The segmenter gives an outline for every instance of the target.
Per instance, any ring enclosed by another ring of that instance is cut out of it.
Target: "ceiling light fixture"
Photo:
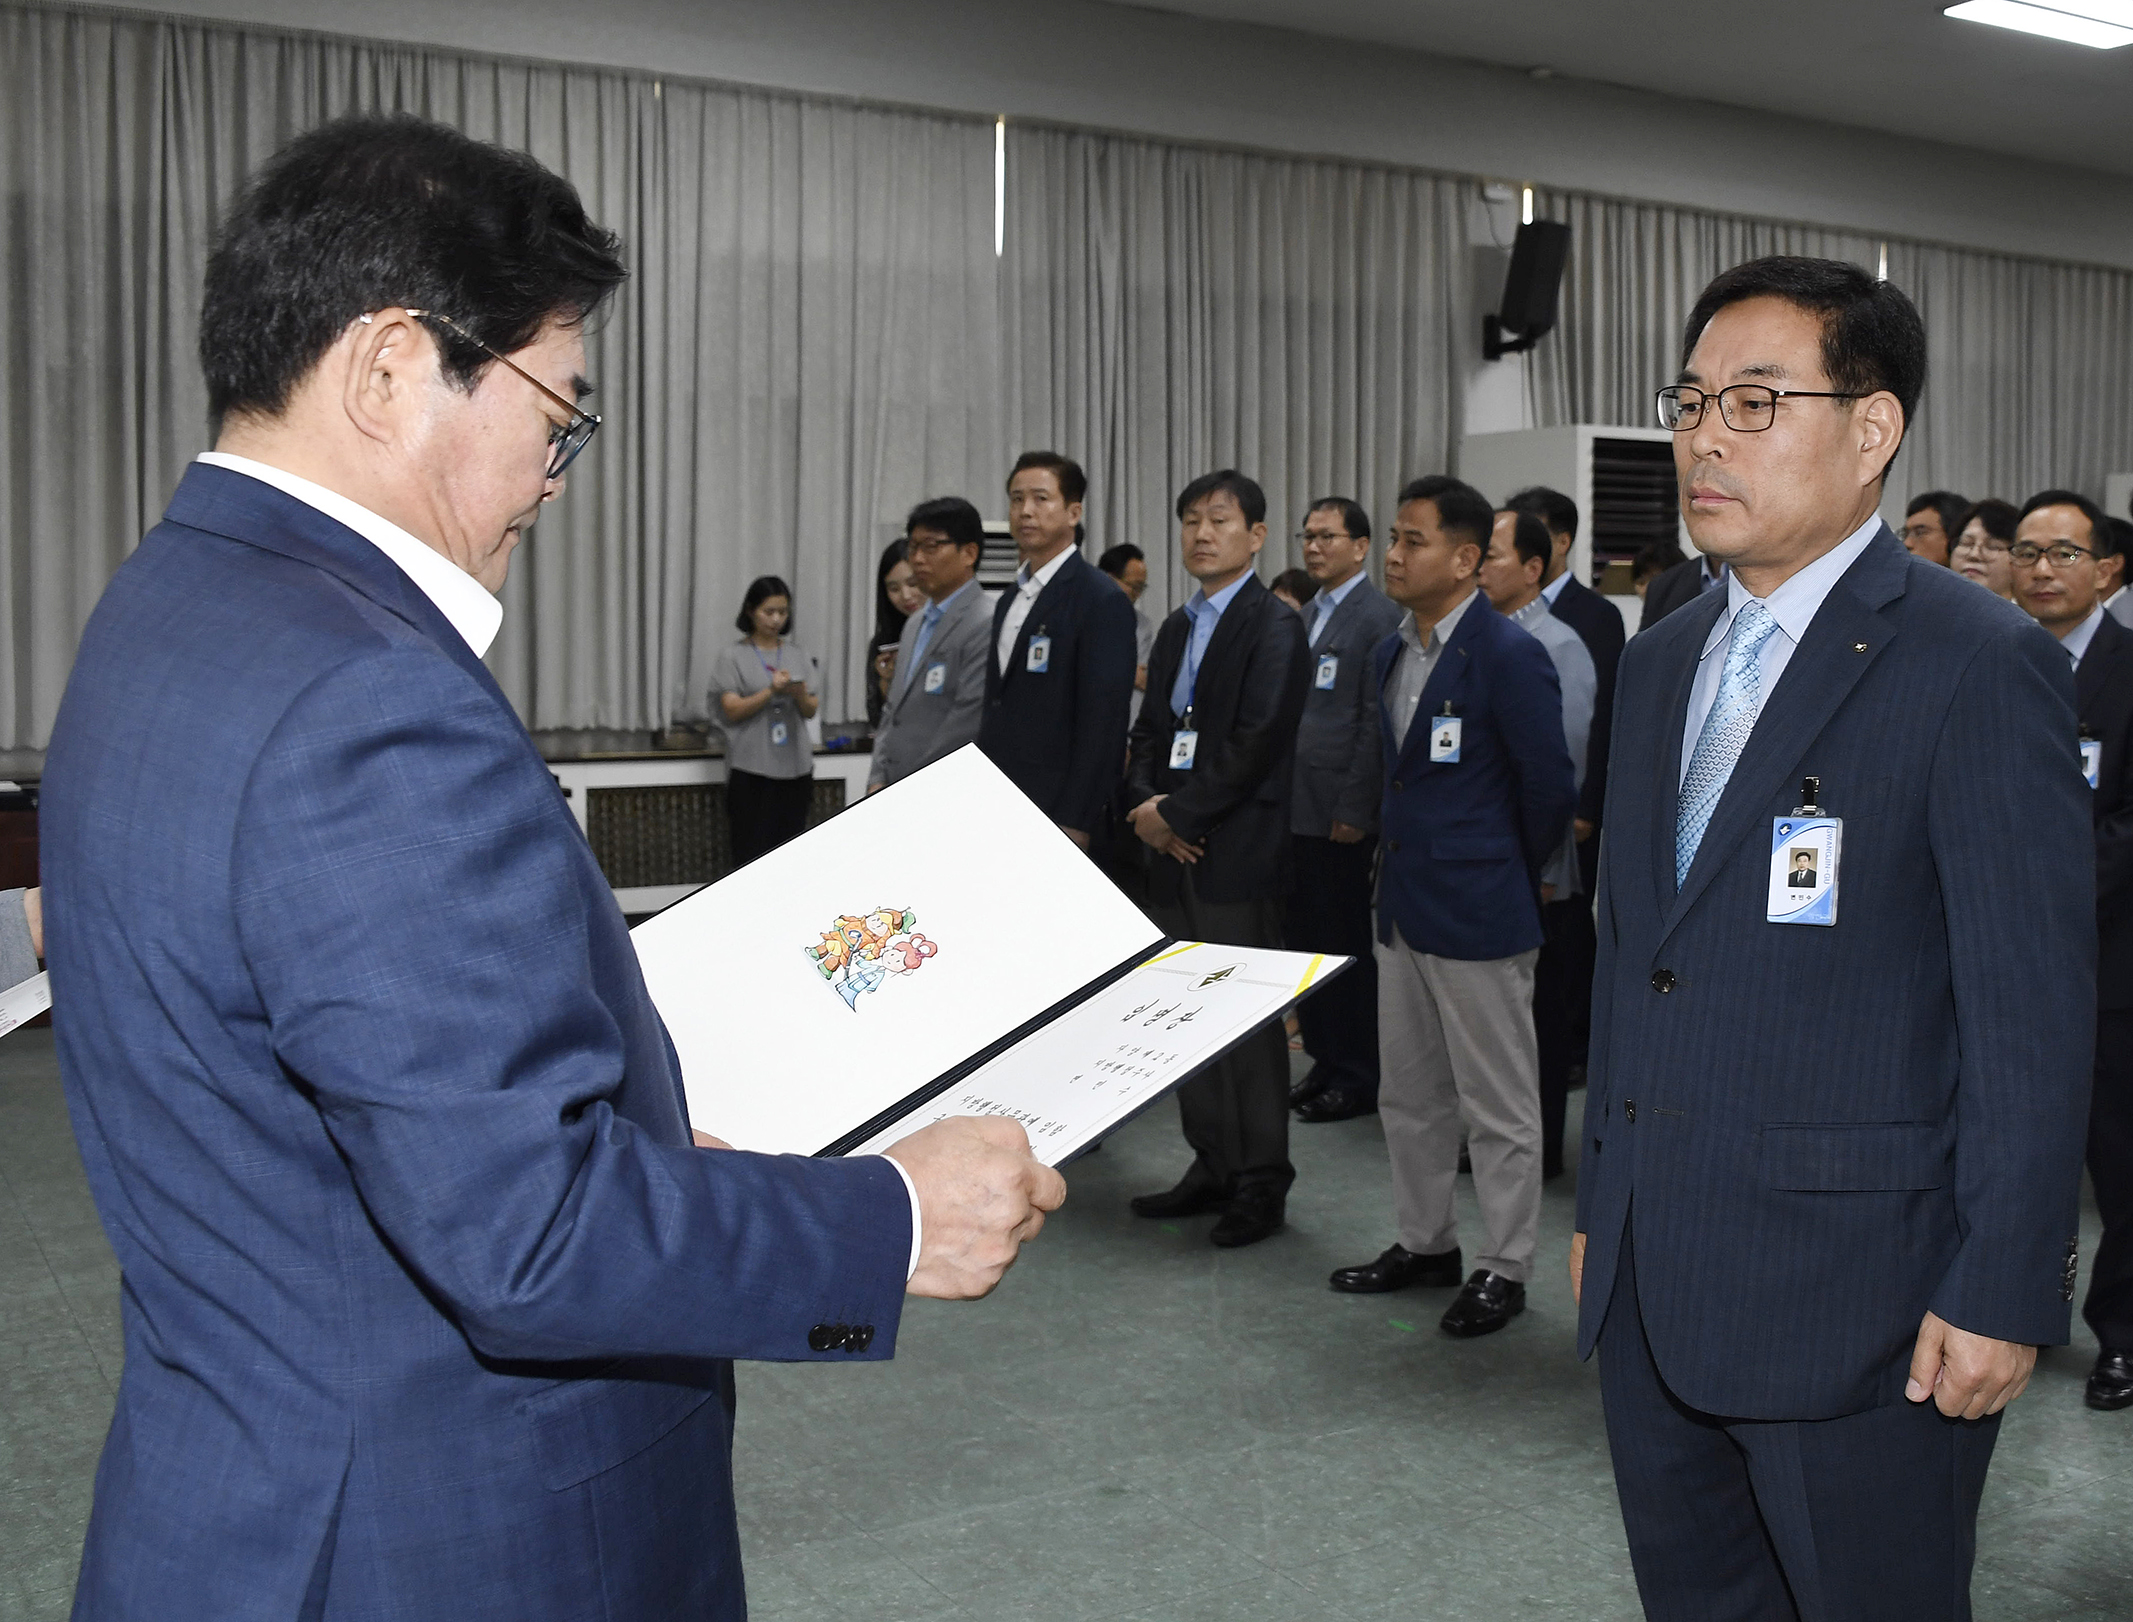
[[[2063,4],[2034,4],[2024,0],[1966,0],[1946,8],[1945,16],[2011,29],[2101,49],[2113,49],[2133,44],[2133,0],[2068,0]]]

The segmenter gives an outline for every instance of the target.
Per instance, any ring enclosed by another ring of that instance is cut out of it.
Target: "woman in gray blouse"
[[[36,975],[42,952],[41,890],[34,888],[0,891],[0,991],[9,988]]]
[[[808,679],[817,664],[791,637],[791,592],[783,580],[765,575],[749,585],[736,625],[745,635],[722,655],[714,676],[713,695],[725,727],[727,769],[726,802],[733,862],[736,869],[805,831],[812,794],[812,748],[805,723],[816,715],[819,703]]]

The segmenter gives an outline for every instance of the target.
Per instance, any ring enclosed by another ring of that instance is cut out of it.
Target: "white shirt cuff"
[[[885,1153],[880,1156],[887,1160],[896,1170],[904,1183],[909,1197],[911,1221],[911,1245],[906,1277],[908,1282],[915,1273],[922,1247],[922,1221],[919,1195],[915,1183],[906,1168]]]

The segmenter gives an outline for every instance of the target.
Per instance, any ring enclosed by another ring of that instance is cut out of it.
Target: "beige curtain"
[[[532,727],[652,728],[704,710],[710,658],[727,639],[747,580],[774,571],[794,585],[800,636],[824,661],[832,713],[857,714],[880,533],[922,497],[993,483],[999,470],[997,277],[992,245],[992,130],[989,123],[332,39],[0,4],[0,255],[10,295],[0,310],[0,372],[10,392],[0,451],[0,747],[43,746],[87,611],[205,440],[204,399],[194,355],[200,282],[213,225],[247,174],[294,132],[349,110],[409,110],[534,154],[578,185],[594,217],[624,234],[635,277],[589,348],[606,425],[515,565],[493,665]]]

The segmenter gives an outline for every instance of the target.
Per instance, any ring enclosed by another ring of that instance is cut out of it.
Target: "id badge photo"
[[[927,694],[937,694],[943,690],[946,678],[946,663],[936,663],[926,669],[923,679],[923,692]]]
[[[1334,689],[1337,681],[1339,660],[1337,655],[1329,653],[1321,656],[1317,664],[1315,680],[1315,689],[1322,691],[1330,691]]]
[[[1031,638],[1028,645],[1026,668],[1029,673],[1045,673],[1048,669],[1051,641],[1048,635],[1041,632]]]
[[[1769,923],[1833,926],[1837,920],[1838,886],[1842,822],[1838,818],[1793,816],[1774,818],[1766,918]]]
[[[1441,715],[1430,719],[1428,760],[1432,763],[1452,764],[1460,761],[1463,725],[1460,716]]]

